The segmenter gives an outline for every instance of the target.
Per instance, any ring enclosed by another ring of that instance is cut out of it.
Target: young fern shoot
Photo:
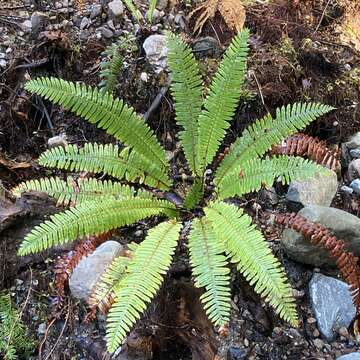
[[[204,89],[199,67],[189,47],[179,36],[167,32],[169,65],[172,79],[171,92],[173,96],[177,123],[181,127],[180,140],[194,183],[188,190],[183,204],[173,204],[160,196],[176,186],[170,179],[170,167],[163,148],[155,134],[132,108],[110,94],[91,87],[53,78],[39,78],[26,83],[26,89],[64,107],[114,136],[126,146],[122,149],[115,145],[86,144],[80,149],[73,145],[46,151],[40,158],[40,165],[72,171],[85,171],[106,176],[106,180],[69,178],[65,181],[60,178],[31,180],[14,188],[14,194],[20,195],[22,191],[35,190],[46,192],[71,208],[53,216],[33,229],[26,237],[20,247],[19,254],[26,255],[91,235],[98,235],[114,229],[130,225],[149,217],[155,217],[159,222],[131,252],[129,257],[120,256],[114,261],[94,294],[92,304],[103,308],[111,306],[108,317],[107,338],[108,349],[112,352],[120,346],[161,287],[180,238],[183,221],[192,221],[191,229],[188,235],[190,263],[195,286],[205,289],[201,300],[207,315],[215,326],[226,326],[230,319],[230,268],[233,263],[254,288],[275,310],[282,318],[296,327],[298,323],[295,302],[283,268],[272,252],[263,236],[243,210],[223,201],[228,198],[259,190],[264,184],[271,185],[279,176],[285,185],[291,181],[309,178],[324,170],[321,166],[305,159],[284,155],[272,157],[263,157],[274,145],[306,127],[310,122],[333,109],[329,106],[313,103],[288,105],[277,109],[275,118],[270,114],[248,126],[232,146],[214,174],[215,192],[211,197],[204,197],[205,170],[213,161],[237,108],[241,94],[241,87],[245,81],[249,31],[244,29],[233,40],[225,53],[204,100]],[[116,182],[138,183],[136,188]],[[160,199],[150,192],[148,188],[154,188]],[[200,203],[203,211],[192,211]]]

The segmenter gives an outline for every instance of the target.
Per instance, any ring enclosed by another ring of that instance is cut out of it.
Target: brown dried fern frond
[[[271,152],[272,154],[287,155],[294,155],[306,157],[311,160],[317,163],[337,172],[340,170],[340,155],[339,150],[336,149],[332,150],[327,147],[325,141],[322,141],[315,137],[309,136],[303,133],[299,133],[294,135],[287,138],[283,143],[279,145],[273,146]]]
[[[56,297],[54,303],[57,311],[62,308],[64,298],[65,294],[65,288],[68,282],[70,276],[72,272],[82,258],[87,256],[91,254],[99,245],[105,241],[110,238],[111,233],[107,232],[96,236],[90,236],[83,239],[76,245],[75,249],[64,255],[58,258],[58,260],[55,266],[55,277]]]
[[[346,250],[346,243],[332,235],[328,229],[318,223],[314,223],[302,216],[294,213],[289,213],[285,214],[275,214],[275,222],[297,231],[301,234],[313,244],[327,250],[330,256],[335,262],[344,280],[349,284],[354,304],[356,308],[356,313],[358,317],[360,314],[360,269],[358,266],[358,258],[353,253]]]
[[[193,30],[195,34],[200,34],[206,21],[213,18],[218,10],[220,14],[229,28],[230,30],[238,32],[243,28],[245,21],[246,13],[245,8],[241,0],[207,0],[189,14],[190,18],[194,16],[196,13],[200,13],[195,23]]]

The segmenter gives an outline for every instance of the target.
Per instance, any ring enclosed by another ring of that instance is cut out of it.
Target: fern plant
[[[180,235],[183,218],[192,219],[191,229],[187,235],[190,260],[195,286],[205,289],[200,299],[208,316],[215,326],[225,327],[230,319],[230,264],[233,263],[254,288],[275,310],[282,318],[294,325],[298,324],[295,303],[282,266],[272,253],[262,234],[243,210],[225,201],[229,197],[240,196],[259,189],[264,185],[271,185],[277,178],[286,184],[293,180],[307,178],[326,170],[311,161],[284,155],[271,158],[265,156],[272,146],[305,127],[318,117],[333,109],[329,106],[315,103],[287,105],[278,109],[274,117],[270,114],[250,125],[235,141],[215,172],[213,193],[205,192],[206,170],[211,165],[234,115],[241,96],[241,87],[245,80],[249,31],[243,30],[233,39],[203,100],[205,92],[198,65],[189,47],[176,35],[167,32],[168,59],[172,80],[171,91],[174,101],[177,124],[181,127],[180,140],[194,183],[190,186],[182,204],[175,204],[167,200],[166,192],[177,191],[176,185],[169,176],[170,167],[164,150],[151,129],[133,109],[108,93],[101,92],[95,88],[54,78],[39,78],[26,83],[26,89],[58,104],[103,129],[125,145],[122,149],[116,145],[87,144],[80,149],[73,145],[51,149],[40,156],[39,163],[48,167],[73,171],[83,171],[102,174],[120,181],[139,184],[136,189],[112,180],[61,178],[41,179],[20,184],[13,192],[17,194],[32,189],[47,192],[61,203],[73,205],[68,209],[52,216],[30,232],[20,246],[19,255],[25,255],[91,235],[101,234],[113,229],[129,225],[146,218],[156,216],[159,222],[138,246],[131,248],[131,258],[116,258],[95,295],[94,303],[101,303],[101,294],[110,294],[112,306],[108,315],[107,338],[109,351],[113,352],[122,342],[158,291],[170,266]]]
[[[32,339],[27,335],[26,326],[22,321],[20,312],[13,306],[11,299],[10,294],[6,293],[0,293],[0,355],[2,355],[5,360],[14,360],[18,358],[18,356],[22,355],[31,351],[34,345]]]

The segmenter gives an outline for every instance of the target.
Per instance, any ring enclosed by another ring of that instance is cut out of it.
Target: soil
[[[360,8],[356,0],[276,0],[267,5],[256,2],[247,8],[246,26],[251,30],[251,48],[248,67],[247,96],[241,103],[221,151],[225,149],[249,123],[284,104],[310,100],[326,103],[336,107],[334,111],[309,127],[305,132],[327,141],[333,147],[338,147],[351,135],[360,130],[360,41],[358,28]],[[67,7],[74,11],[61,12],[55,2],[43,0],[10,0],[0,5],[0,52],[6,54],[6,65],[0,67],[0,183],[8,199],[8,190],[22,181],[54,173],[37,166],[36,160],[41,152],[47,149],[49,138],[66,133],[67,142],[79,145],[89,142],[113,142],[112,138],[84,121],[40,98],[28,95],[23,85],[28,79],[43,75],[60,77],[93,85],[98,84],[102,50],[116,38],[109,39],[96,35],[99,29],[107,20],[105,14],[94,22],[86,37],[82,36],[75,19],[85,16],[92,5],[106,1],[74,1]],[[192,285],[182,246],[165,285],[149,310],[130,335],[125,355],[117,354],[115,359],[211,359],[271,359],[331,359],[360,349],[352,330],[329,343],[320,338],[309,302],[308,285],[313,269],[288,260],[279,245],[280,229],[268,227],[261,215],[263,210],[283,208],[283,203],[273,206],[255,193],[239,200],[263,230],[274,252],[284,265],[296,294],[301,326],[296,330],[280,320],[240,276],[233,273],[232,317],[229,337],[223,338],[217,335],[207,321],[197,299],[198,292]],[[38,194],[33,194],[17,203],[14,209],[3,196],[1,207],[9,212],[7,221],[0,231],[0,288],[10,291],[16,304],[24,309],[22,317],[37,344],[31,359],[109,359],[104,342],[105,327],[104,318],[99,315],[93,323],[85,324],[86,307],[68,295],[62,313],[54,320],[52,316],[52,302],[55,293],[54,284],[55,258],[69,249],[60,248],[38,256],[19,258],[15,252],[24,235],[45,216],[58,210],[50,200]],[[144,115],[167,81],[166,73],[156,74],[146,60],[142,45],[145,38],[165,27],[181,33],[191,43],[197,40],[192,31],[195,21],[186,17],[197,3],[170,1],[158,26],[143,25],[140,29],[129,13],[125,11],[127,20],[120,23],[122,30],[135,34],[135,48],[125,54],[126,64],[120,75],[116,94]],[[168,151],[176,152],[178,128],[175,124],[171,95],[167,92],[148,121]],[[218,40],[220,51],[225,50],[233,34],[218,14],[206,23],[200,36],[210,36]],[[44,30],[25,33],[20,24],[36,11],[46,12],[50,19]],[[332,205],[360,216],[359,199],[338,193]],[[207,82],[216,69],[219,59],[204,56],[201,60],[203,74]],[[132,236],[136,230],[147,230],[150,224],[145,222],[136,227],[131,227],[119,233],[119,237]],[[175,175],[185,173],[183,157],[180,153],[173,161]],[[338,177],[340,184],[346,183],[346,166]],[[180,14],[184,22],[182,27],[170,20]],[[149,75],[147,83],[140,80],[142,71]],[[142,11],[147,7],[139,1]]]

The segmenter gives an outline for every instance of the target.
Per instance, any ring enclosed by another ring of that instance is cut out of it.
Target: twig
[[[147,121],[152,114],[158,107],[160,104],[162,99],[166,93],[169,87],[165,86],[163,87],[162,87],[160,91],[155,98],[149,108],[143,116],[145,122]]]
[[[48,333],[50,329],[57,319],[58,318],[53,318],[52,320],[47,327],[45,331],[44,338],[40,344],[39,347],[39,360],[41,360],[42,352],[42,348],[47,339]]]
[[[6,19],[0,16],[0,22],[2,22],[9,25],[13,25],[16,26],[21,29],[21,24],[17,22]]]
[[[314,34],[316,33],[320,26],[322,22],[325,15],[327,9],[329,5],[331,0],[328,0],[327,4],[325,6],[321,16],[318,24],[316,28],[315,29]]]
[[[47,356],[44,360],[48,360],[53,352],[56,348],[65,330],[69,317],[70,311],[70,307],[68,303],[68,309],[65,320],[64,324],[58,338],[53,347]]]
[[[249,70],[249,74],[253,76],[257,85],[259,92],[262,104],[263,104],[266,109],[267,109],[266,105],[264,101],[264,96],[263,98],[262,90],[255,73],[252,69],[250,72]]]
[[[45,59],[41,59],[33,62],[31,62],[27,64],[21,64],[14,67],[14,69],[26,69],[33,68],[41,66],[45,64],[49,61],[46,57]]]
[[[48,125],[50,129],[53,136],[55,135],[54,127],[51,120],[50,116],[47,110],[45,105],[44,105],[43,101],[39,96],[38,99],[40,102],[43,108],[44,113],[46,118],[47,118]]]

